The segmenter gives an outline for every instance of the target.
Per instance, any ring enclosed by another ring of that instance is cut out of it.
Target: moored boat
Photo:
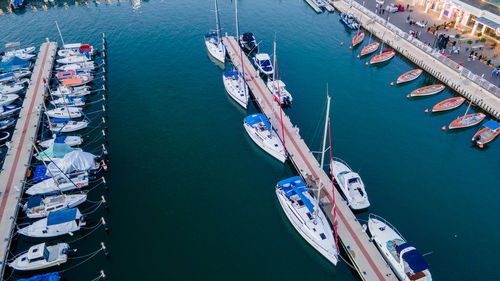
[[[226,90],[230,97],[236,101],[241,106],[246,109],[248,105],[248,87],[244,80],[243,76],[238,71],[234,70],[233,71],[225,72],[222,77],[224,86]]]
[[[37,183],[30,187],[26,190],[26,194],[31,195],[37,195],[46,194],[54,192],[64,192],[84,188],[82,187],[87,187],[89,183],[88,174],[87,172],[77,172],[69,174],[59,174],[54,176],[54,178],[49,178]]]
[[[258,45],[257,45],[255,37],[253,33],[247,32],[240,36],[239,40],[239,44],[240,46],[247,55],[249,55],[253,53],[258,53]]]
[[[441,84],[434,84],[436,85],[431,85],[419,88],[415,90],[410,93],[410,97],[415,97],[428,96],[437,94],[445,89],[445,86]]]
[[[379,48],[380,44],[379,42],[374,42],[370,44],[369,44],[362,49],[360,53],[360,56],[364,56],[370,54],[374,52]]]
[[[77,146],[82,144],[84,139],[80,136],[59,136],[54,138],[43,141],[42,140],[39,144],[40,146],[46,148],[50,147],[54,142],[62,142],[70,146]]]
[[[10,136],[10,133],[5,131],[0,131],[0,143],[2,143],[6,141]]]
[[[412,81],[418,78],[422,73],[423,72],[422,69],[414,69],[405,73],[398,77],[396,84],[399,84]]]
[[[473,136],[472,141],[474,141],[479,145],[483,145],[488,143],[495,139],[499,134],[500,136],[500,123],[494,120],[490,120],[484,124],[484,128],[481,129]]]
[[[216,32],[211,32],[206,34],[204,38],[205,38],[205,44],[208,51],[210,55],[220,62],[223,63],[225,62],[226,52],[225,46],[223,45],[220,34],[221,32],[218,15],[218,10],[217,1],[215,0],[215,8],[216,28]]]
[[[55,118],[78,118],[82,116],[81,109],[82,108],[63,106],[65,107],[60,107],[50,110],[46,111],[45,113],[48,117]]]
[[[432,108],[432,112],[439,112],[443,111],[450,110],[457,108],[465,102],[465,98],[461,97],[454,97],[442,101],[438,103]]]
[[[23,206],[23,210],[29,218],[40,218],[48,216],[49,213],[65,209],[73,208],[79,205],[87,200],[87,194],[84,193],[80,194],[73,194],[65,195],[61,194],[42,197],[41,195],[31,196]]]
[[[391,59],[395,56],[395,51],[391,50],[383,50],[381,53],[381,54],[375,56],[370,60],[370,64],[374,64],[381,63],[385,62]]]
[[[23,90],[25,87],[25,86],[20,84],[8,85],[0,84],[0,95],[16,94]]]
[[[360,25],[359,24],[352,13],[350,12],[346,13],[342,12],[340,14],[340,21],[344,23],[345,25],[351,29],[355,30],[359,29]]]
[[[89,123],[87,120],[79,121],[74,121],[70,119],[58,118],[54,118],[56,119],[51,119],[50,124],[50,130],[55,133],[62,133],[78,131],[87,127]]]
[[[20,234],[29,237],[38,238],[42,238],[55,237],[71,233],[80,230],[81,227],[86,225],[86,222],[83,216],[77,208],[70,208],[72,209],[67,209],[49,213],[48,217],[39,220],[25,227],[18,230],[18,234]]]
[[[400,280],[407,281],[432,281],[431,272],[430,274],[429,266],[422,255],[418,252],[416,248],[409,244],[403,236],[389,223],[384,219],[370,213],[368,223],[368,228],[372,237],[377,247]]]
[[[8,118],[10,119],[2,120],[0,122],[0,130],[3,130],[12,126],[16,123],[17,119],[13,118]]]
[[[261,72],[266,75],[272,75],[273,73],[273,67],[272,65],[270,56],[266,53],[257,53],[253,59],[255,64],[260,72]]]
[[[88,61],[86,62],[71,64],[67,64],[56,67],[57,72],[58,71],[68,71],[72,70],[79,71],[91,71],[95,69],[96,67],[95,63],[92,61]]]
[[[474,114],[470,114],[462,116],[452,121],[448,127],[450,130],[453,129],[465,128],[477,125],[478,124],[486,117],[486,115],[482,113],[472,113]]]
[[[93,81],[93,76],[89,74],[80,74],[82,75],[78,75],[71,77],[73,78],[62,79],[64,80],[59,80],[63,86],[73,87],[77,86],[81,86]]]
[[[6,106],[0,106],[0,118],[3,118],[14,114],[19,112],[21,110],[21,106],[17,105],[11,105],[13,104]]]
[[[258,114],[253,114],[244,118],[243,124],[246,131],[253,141],[266,152],[283,163],[286,159],[286,154],[282,143],[278,135],[271,125],[267,117],[260,113]]]
[[[334,158],[334,160],[330,164],[330,168],[332,172],[334,178],[341,190],[345,197],[350,208],[354,210],[360,210],[368,208],[370,205],[363,181],[362,180],[358,173],[353,172],[353,170],[342,160],[338,158]]]
[[[364,40],[365,34],[363,31],[359,31],[352,39],[352,46],[354,47],[361,43]]]
[[[55,60],[60,64],[71,64],[82,63],[90,61],[90,58],[84,55],[77,55],[73,56],[70,56]]]
[[[30,247],[28,251],[24,253],[17,256],[13,261],[9,263],[9,266],[16,270],[22,271],[37,270],[43,269],[62,264],[67,261],[67,255],[70,251],[71,253],[68,243],[59,243],[54,245],[48,246],[44,242]]]
[[[56,107],[70,106],[71,107],[78,107],[85,106],[86,100],[84,97],[73,97],[67,96],[69,97],[63,97],[56,99],[50,101],[50,103]]]

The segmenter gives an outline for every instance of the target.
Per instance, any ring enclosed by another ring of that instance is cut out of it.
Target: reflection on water
[[[131,0],[132,4],[132,8],[135,10],[139,9],[141,6],[141,0]]]

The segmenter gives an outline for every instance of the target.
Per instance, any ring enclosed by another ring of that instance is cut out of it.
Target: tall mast
[[[58,32],[60,36],[62,43],[64,46],[64,41],[62,35],[57,21],[55,21],[57,29],[58,29]]]
[[[220,25],[218,15],[218,11],[217,0],[215,0],[215,15],[216,21],[217,37],[219,43],[220,41]]]
[[[238,17],[237,4],[237,0],[235,0],[235,13],[236,29],[236,39],[239,40],[239,32]]]
[[[324,157],[326,142],[327,132],[329,121],[330,100],[330,98],[328,94],[328,83],[327,85],[327,109],[325,119],[324,133],[322,147],[322,152],[320,164],[320,169],[323,169],[324,163]],[[319,208],[319,202],[322,186],[321,188],[322,183],[320,179],[320,183],[318,187],[318,191],[316,201],[316,208]]]
[[[274,62],[273,63],[274,67],[273,68],[273,73],[272,77],[273,81],[276,80],[276,33],[274,39],[273,58]]]

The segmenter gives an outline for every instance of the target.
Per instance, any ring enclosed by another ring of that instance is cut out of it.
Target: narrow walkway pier
[[[40,124],[42,105],[44,99],[46,88],[43,80],[49,81],[55,58],[57,49],[57,43],[52,42],[48,42],[41,45],[35,65],[32,74],[31,80],[25,96],[12,138],[8,145],[9,147],[0,176],[0,251],[2,267],[0,276],[3,276],[9,249],[15,227],[15,223],[24,186],[24,181],[32,155],[33,148],[32,144],[36,139],[36,135]]]
[[[321,8],[317,5],[316,4],[313,0],[305,0],[316,13],[320,13],[322,12]]]
[[[232,62],[241,73],[245,72],[245,79],[255,99],[263,114],[267,116],[280,137],[284,134],[285,144],[291,161],[301,176],[309,186],[321,186],[322,190],[321,205],[332,224],[334,220],[333,208],[332,183],[330,179],[318,162],[307,145],[301,137],[298,130],[283,111],[283,131],[281,127],[279,103],[273,101],[273,96],[264,83],[259,74],[245,55],[241,56],[242,52],[234,37],[225,36],[223,41]],[[398,280],[397,278],[367,234],[339,193],[335,191],[335,196],[338,234],[341,240],[341,244],[348,254],[352,264],[363,280]]]
[[[494,85],[490,85],[483,87],[475,81],[475,75],[469,72],[464,72],[461,66],[447,59],[448,66],[442,60],[446,60],[442,55],[411,36],[375,14],[354,1],[349,3],[341,0],[337,1],[327,0],[334,5],[336,9],[342,12],[352,12],[364,28],[382,41],[423,69],[444,83],[459,94],[470,100],[486,112],[500,120],[500,97],[497,93],[499,89]]]

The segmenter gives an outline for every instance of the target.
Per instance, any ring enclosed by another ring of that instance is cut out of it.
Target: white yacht
[[[82,108],[74,107],[70,107],[64,106],[66,107],[60,107],[50,110],[46,111],[45,113],[48,117],[55,118],[78,118],[82,116],[81,109]]]
[[[260,72],[266,75],[272,75],[274,71],[271,60],[270,56],[266,53],[257,53],[253,59],[255,64]]]
[[[61,85],[56,90],[51,92],[52,96],[59,97],[67,97],[65,96],[72,97],[80,97],[91,94],[90,88],[91,87],[87,86],[69,87]]]
[[[82,194],[58,195],[54,195],[43,197],[39,195],[34,196],[30,197],[27,201],[23,206],[23,211],[27,214],[28,218],[42,218],[48,216],[49,213],[65,209],[73,208],[86,201],[87,199],[87,194],[83,193]]]
[[[64,192],[81,188],[88,186],[89,182],[88,177],[88,173],[83,171],[72,173],[67,175],[62,173],[54,176],[54,178],[49,178],[37,183],[30,187],[26,190],[26,194],[31,195],[45,194],[55,192]]]
[[[11,262],[9,264],[13,269],[21,271],[38,270],[62,264],[67,261],[67,254],[70,246],[66,243],[59,243],[48,247],[45,243],[43,243],[36,245],[30,247],[28,251],[18,256]]]
[[[272,127],[267,117],[260,113],[258,114],[254,114],[246,117],[243,124],[246,131],[253,141],[260,147],[265,151],[280,161],[285,162],[286,158],[286,154],[281,140],[276,132]]]
[[[0,84],[0,94],[3,95],[14,94],[18,93],[24,89],[25,87],[25,86],[21,84],[17,84],[11,85]]]
[[[286,86],[284,82],[280,80],[269,80],[267,83],[267,87],[273,95],[275,100],[280,102],[283,105],[289,105],[293,102],[293,98],[291,94],[286,90]]]
[[[47,148],[53,145],[54,141],[56,140],[64,143],[70,146],[78,146],[82,144],[83,142],[83,138],[80,136],[58,136],[60,137],[55,137],[51,139],[40,142],[39,145],[42,147]]]
[[[64,119],[59,119],[55,118],[57,119],[51,119],[50,124],[50,130],[54,133],[63,133],[72,132],[80,130],[87,128],[89,123],[87,120],[79,121],[75,121]]]
[[[72,71],[70,70],[79,71],[91,71],[95,69],[96,67],[95,63],[92,61],[88,61],[86,62],[71,64],[67,64],[56,67],[56,70],[59,71]]]
[[[304,183],[300,177],[296,176],[279,182],[276,187],[276,193],[281,206],[290,222],[301,236],[314,248],[324,256],[327,260],[336,266],[338,259],[338,255],[336,243],[329,223],[323,212],[318,206],[313,203],[314,201],[309,192],[309,188]]]
[[[432,281],[431,272],[430,274],[429,266],[422,255],[416,250],[416,248],[409,244],[397,230],[397,229],[384,219],[370,213],[368,223],[368,227],[373,240],[384,257],[400,280],[405,281]]]
[[[352,170],[345,162],[338,158],[334,158],[330,165],[330,168],[336,181],[337,182],[351,209],[356,210],[360,210],[368,208],[370,205],[363,181],[361,179],[358,173],[353,172]]]
[[[55,99],[50,101],[50,103],[56,107],[62,107],[66,106],[75,107],[80,107],[85,106],[86,102],[86,99],[83,97],[60,97],[62,98]]]
[[[226,72],[222,75],[224,86],[228,94],[241,106],[246,109],[248,105],[248,87],[242,76],[238,71],[234,70],[232,71]]]
[[[41,238],[55,237],[71,233],[80,230],[81,226],[85,226],[86,222],[83,216],[77,208],[73,208],[49,213],[48,217],[39,220],[25,227],[18,230],[18,233],[28,237]]]
[[[0,106],[7,106],[9,105],[19,98],[19,96],[15,94],[1,94],[0,97]]]
[[[90,61],[90,58],[84,55],[77,55],[73,56],[70,56],[55,60],[60,64],[71,64],[82,63]]]
[[[210,55],[211,55],[217,60],[222,63],[224,63],[225,62],[226,52],[225,46],[223,44],[221,38],[221,33],[219,21],[218,14],[217,0],[215,0],[215,8],[216,28],[216,32],[211,32],[205,35],[205,44],[208,51]]]

